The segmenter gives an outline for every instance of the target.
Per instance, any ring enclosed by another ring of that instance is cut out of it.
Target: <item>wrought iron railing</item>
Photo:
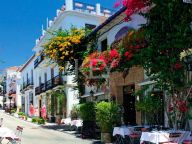
[[[45,54],[43,53],[41,53],[40,56],[38,56],[36,60],[34,62],[34,68],[38,67],[39,64],[44,60],[45,56]]]
[[[35,88],[35,94],[37,95],[53,88],[60,85],[63,85],[63,80],[61,76],[62,75],[58,75],[49,80],[44,83],[43,83],[38,87]]]

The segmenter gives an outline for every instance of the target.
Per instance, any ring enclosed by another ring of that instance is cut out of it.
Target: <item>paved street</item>
[[[11,116],[4,113],[0,112],[0,118],[4,118],[3,126],[6,127],[11,128],[9,129],[15,130],[16,126],[18,125],[24,127],[22,138],[22,144],[78,144],[92,144],[92,142],[88,140],[83,140],[79,138],[77,138],[73,135],[64,133],[65,132],[61,132],[53,130],[44,129],[37,125],[24,121],[21,120]],[[6,140],[3,140],[3,144],[7,143]]]

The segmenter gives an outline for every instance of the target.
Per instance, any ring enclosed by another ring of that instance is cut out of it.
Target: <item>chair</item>
[[[3,118],[1,118],[0,121],[0,128],[3,124]]]
[[[139,133],[133,133],[129,135],[130,142],[131,144],[135,144],[136,142],[136,144],[140,142],[140,140],[141,134]]]
[[[9,143],[16,144],[18,143],[21,144],[21,136],[23,131],[23,127],[19,126],[17,126],[15,134],[15,137],[6,137],[6,138],[9,142],[7,144]]]

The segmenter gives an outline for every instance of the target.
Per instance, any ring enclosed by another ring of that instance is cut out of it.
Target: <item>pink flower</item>
[[[116,8],[118,8],[121,4],[122,3],[118,0],[115,1],[117,2],[115,2],[113,7]]]

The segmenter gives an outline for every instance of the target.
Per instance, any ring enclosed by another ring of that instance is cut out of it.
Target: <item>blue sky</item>
[[[60,9],[63,4],[65,0],[1,0],[0,9],[0,60],[4,60],[4,63],[0,63],[0,70],[1,70],[7,67],[21,65],[26,62],[33,53],[32,50],[35,44],[35,40],[41,35],[41,28],[42,24],[46,25],[46,18],[52,19],[56,14],[56,9]],[[113,8],[113,3],[114,5],[115,0],[79,0],[77,1],[92,4],[101,3],[102,6],[108,8]]]

